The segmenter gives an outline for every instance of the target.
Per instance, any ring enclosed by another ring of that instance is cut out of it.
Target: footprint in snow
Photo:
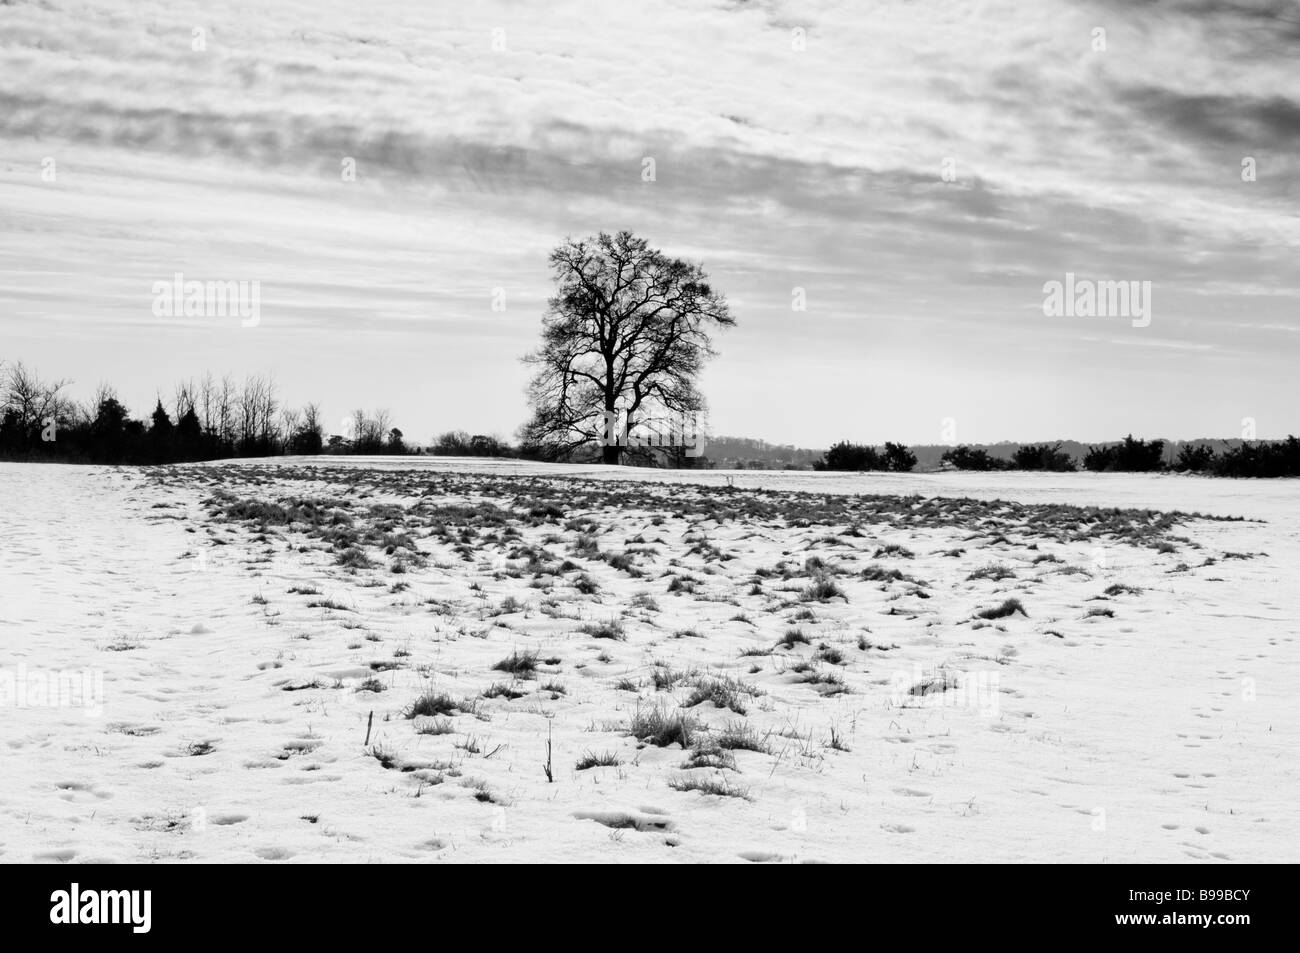
[[[742,859],[754,863],[784,863],[787,859],[785,856],[777,853],[762,851],[743,851],[738,856]]]
[[[59,797],[65,800],[72,801],[76,800],[82,795],[91,796],[102,800],[112,798],[113,794],[107,791],[98,790],[93,784],[75,781],[64,781],[55,783],[55,788],[60,792]]]
[[[286,760],[295,755],[310,753],[320,746],[321,741],[317,739],[305,738],[289,740],[282,747],[282,751],[275,756],[278,760]]]
[[[261,859],[271,861],[284,860],[293,856],[293,852],[284,848],[276,847],[263,847],[254,850],[254,854]]]
[[[665,831],[674,829],[673,823],[667,816],[631,811],[581,811],[573,813],[575,818],[581,820],[591,820],[613,829],[635,829],[639,831]]]
[[[40,863],[66,863],[72,860],[76,855],[76,851],[72,849],[58,849],[33,855],[33,861]]]

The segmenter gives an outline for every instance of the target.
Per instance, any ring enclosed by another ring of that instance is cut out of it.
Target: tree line
[[[166,400],[158,394],[153,411],[145,418],[134,417],[112,386],[101,382],[90,399],[82,403],[68,395],[68,380],[44,380],[36,371],[20,361],[0,364],[0,458],[110,464],[156,464],[288,454],[349,453],[412,453],[387,411],[354,411],[349,422],[350,436],[327,436],[317,403],[292,408],[280,399],[274,379],[256,374],[238,382],[227,374],[219,379],[209,373],[198,379],[178,383]]]
[[[1090,446],[1080,459],[1062,450],[1062,443],[1025,444],[1016,448],[1009,458],[991,455],[986,448],[960,445],[947,450],[940,460],[950,468],[969,471],[1031,471],[1074,472],[1080,469],[1095,472],[1180,472],[1229,477],[1275,477],[1300,476],[1300,442],[1294,435],[1279,441],[1246,441],[1218,450],[1204,443],[1184,443],[1170,462],[1165,460],[1167,444],[1162,440],[1141,440],[1129,435],[1121,441]],[[908,472],[916,467],[916,454],[901,444],[886,442],[882,448],[843,441],[835,444],[813,466],[813,470],[849,472],[875,471]]]
[[[909,472],[915,467],[918,458],[904,445],[887,441],[881,449],[872,446],[842,441],[831,446],[819,461],[813,461],[813,469],[819,471],[846,471],[851,472],[874,471]]]
[[[1029,470],[1072,472],[1081,469],[1094,472],[1180,472],[1229,477],[1275,477],[1300,476],[1300,441],[1294,436],[1275,441],[1246,441],[1218,450],[1206,443],[1188,443],[1181,446],[1173,460],[1166,461],[1166,442],[1158,439],[1148,440],[1138,439],[1129,434],[1122,441],[1090,446],[1080,460],[1061,450],[1061,443],[1020,446],[1009,459],[991,456],[986,449],[961,445],[944,453],[942,460],[956,469],[980,471],[1005,470]]]

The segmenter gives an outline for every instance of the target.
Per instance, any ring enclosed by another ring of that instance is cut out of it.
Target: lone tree
[[[557,287],[543,318],[542,346],[523,360],[537,368],[527,391],[534,416],[519,430],[522,444],[553,459],[589,444],[601,445],[603,462],[618,464],[626,447],[609,438],[611,420],[622,419],[615,432],[639,430],[665,434],[683,426],[687,415],[703,411],[704,401],[695,384],[705,361],[713,355],[709,331],[735,325],[723,296],[712,289],[701,266],[668,256],[627,231],[577,241],[568,239],[553,251],[549,260]]]

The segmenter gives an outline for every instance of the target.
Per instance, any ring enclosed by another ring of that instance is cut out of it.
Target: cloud
[[[91,0],[8,6],[0,54],[0,187],[6,190],[0,323],[11,340],[92,374],[103,348],[76,335],[113,335],[129,357],[121,372],[147,379],[196,371],[182,362],[211,358],[282,365],[282,380],[308,398],[330,389],[352,406],[375,384],[295,360],[303,350],[398,362],[411,381],[384,375],[393,405],[420,400],[420,348],[458,357],[425,386],[447,395],[490,382],[492,393],[463,425],[507,431],[523,416],[515,357],[531,344],[548,291],[545,252],[564,235],[631,226],[671,251],[701,259],[737,305],[741,324],[721,348],[744,356],[747,377],[780,380],[794,418],[807,420],[815,368],[791,362],[809,339],[830,341],[866,366],[884,349],[894,361],[947,368],[935,387],[955,402],[1010,356],[1029,355],[1079,387],[1109,363],[1130,367],[1118,386],[1142,392],[1141,363],[1096,329],[1034,323],[1042,282],[1067,272],[1155,282],[1169,322],[1143,351],[1273,355],[1275,344],[1247,326],[1288,325],[1287,303],[1300,287],[1295,259],[1300,83],[1293,66],[1296,17],[1282,3],[883,2],[866,12],[844,1],[603,6],[599,3],[434,5],[387,0],[270,5],[251,16],[236,2],[121,5]],[[262,279],[270,312],[257,344],[227,328],[161,327],[141,311],[140,288],[178,269],[201,276]],[[843,433],[803,434],[718,396],[724,429],[810,443]],[[1039,425],[1058,414],[1062,434],[1089,411],[1041,407]],[[1242,309],[1233,284],[1274,290]],[[33,317],[61,330],[57,349],[33,330]],[[791,313],[791,287],[805,287],[811,310]],[[494,288],[508,291],[504,316],[487,308]],[[1240,177],[1244,156],[1257,161],[1257,181]],[[58,162],[57,182],[39,178],[46,158]],[[1242,370],[1237,384],[1248,395],[1261,386]],[[342,181],[343,160],[355,160],[356,182]],[[436,425],[419,410],[408,432]],[[1106,29],[1106,50],[1094,49],[1095,28]],[[644,159],[655,160],[655,181],[643,180]]]
[[[1186,95],[1173,90],[1149,87],[1137,87],[1120,90],[1119,101],[1135,109],[1143,119],[1157,123],[1194,146],[1212,146],[1231,145],[1253,149],[1292,150],[1300,143],[1300,103],[1275,95],[1265,97],[1233,96],[1212,94]]]

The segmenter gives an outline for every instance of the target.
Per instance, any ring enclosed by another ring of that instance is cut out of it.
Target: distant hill
[[[826,449],[814,449],[800,448],[789,445],[775,445],[759,439],[720,436],[708,438],[698,465],[706,468],[719,469],[785,469],[810,470],[814,461],[821,459]]]
[[[1122,441],[1122,437],[1114,440],[1098,441],[1094,443],[1071,440],[1057,440],[1016,442],[1011,441],[983,444],[972,443],[965,445],[975,449],[985,449],[991,457],[1009,460],[1022,446],[1060,443],[1060,451],[1069,455],[1080,465],[1091,447],[1115,444]],[[1241,445],[1244,441],[1240,439],[1197,438],[1185,441],[1174,441],[1163,438],[1154,438],[1164,440],[1163,462],[1172,464],[1177,458],[1180,448],[1185,445],[1208,445],[1219,453]],[[944,453],[952,448],[948,445],[913,445],[909,448],[917,457],[916,471],[933,470],[939,468]]]
[[[950,445],[940,445],[916,445],[909,448],[917,457],[916,471],[922,471],[939,469],[944,454],[953,447]],[[1028,446],[1031,442],[1022,442],[1003,441],[998,443],[980,444],[973,443],[964,445],[976,450],[983,449],[992,457],[1009,461],[1022,446]],[[1060,446],[1061,451],[1074,458],[1077,463],[1081,461],[1091,445],[1071,440],[1061,440]],[[1054,444],[1058,442],[1053,440],[1032,442],[1038,444]]]

